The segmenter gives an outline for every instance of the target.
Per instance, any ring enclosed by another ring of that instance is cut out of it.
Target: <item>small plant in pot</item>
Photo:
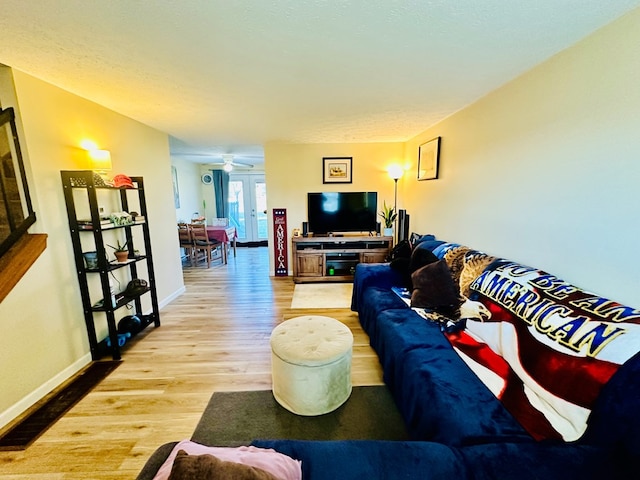
[[[384,232],[383,232],[385,236],[393,236],[393,229],[397,214],[395,211],[395,207],[387,206],[385,201],[383,204],[383,208],[379,215],[383,220],[384,228]]]
[[[129,253],[127,246],[127,242],[121,245],[119,240],[117,246],[107,245],[114,250],[114,254],[119,264],[120,263],[124,263],[127,261]]]

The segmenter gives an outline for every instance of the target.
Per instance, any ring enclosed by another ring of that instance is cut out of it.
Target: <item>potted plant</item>
[[[127,242],[121,245],[119,239],[115,247],[107,244],[110,248],[114,249],[114,254],[119,264],[120,263],[124,263],[128,260],[129,252],[127,246]]]
[[[383,204],[383,210],[378,214],[383,220],[384,225],[383,236],[393,236],[393,229],[397,214],[395,211],[395,207],[387,206],[385,201]]]

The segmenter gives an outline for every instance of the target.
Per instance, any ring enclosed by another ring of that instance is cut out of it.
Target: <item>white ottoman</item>
[[[283,322],[274,329],[270,338],[272,357],[272,372],[273,394],[278,403],[291,412],[307,416],[319,415],[333,411],[345,402],[351,394],[351,362],[353,342],[353,336],[348,327],[333,318],[322,316],[301,316]]]

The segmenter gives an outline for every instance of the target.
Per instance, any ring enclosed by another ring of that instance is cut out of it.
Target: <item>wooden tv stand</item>
[[[352,281],[355,267],[358,263],[373,263],[384,262],[393,244],[393,237],[351,236],[311,237],[293,237],[292,241],[293,263],[293,279],[295,283],[338,281]]]

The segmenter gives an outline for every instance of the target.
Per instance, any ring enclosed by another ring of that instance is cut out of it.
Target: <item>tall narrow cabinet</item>
[[[130,177],[135,188],[116,188],[104,185],[93,171],[61,171],[61,175],[77,274],[92,358],[96,361],[109,353],[115,361],[121,358],[121,344],[152,323],[159,328],[160,320],[156,289],[143,177]],[[136,212],[138,220],[133,223],[118,225],[104,221],[105,212]],[[117,312],[120,319],[131,314],[141,321],[127,334],[118,331]],[[116,261],[108,246],[126,242],[129,257],[123,262]],[[126,288],[133,279],[144,279],[147,284],[134,290]],[[95,251],[97,262],[87,262],[84,255]],[[104,320],[106,319],[106,334],[100,334],[105,331]]]

